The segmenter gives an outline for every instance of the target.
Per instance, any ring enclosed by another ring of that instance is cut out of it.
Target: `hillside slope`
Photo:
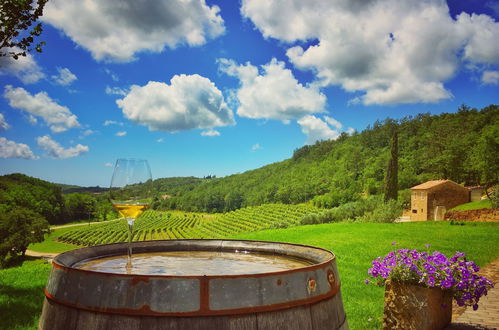
[[[350,136],[344,133],[337,140],[319,141],[315,144],[295,150],[292,158],[240,174],[208,180],[191,180],[187,186],[177,185],[171,193],[174,197],[155,203],[155,209],[180,209],[188,211],[217,212],[234,210],[242,207],[267,203],[300,203],[313,199],[318,205],[333,206],[357,199],[362,195],[381,193],[389,152],[390,137],[395,128],[399,133],[399,189],[405,189],[429,179],[449,179],[468,185],[497,181],[498,165],[496,159],[499,149],[499,106],[491,105],[479,111],[462,105],[455,114],[445,113],[440,115],[420,114],[413,118],[407,117],[397,121],[389,119],[375,123],[362,132]]]

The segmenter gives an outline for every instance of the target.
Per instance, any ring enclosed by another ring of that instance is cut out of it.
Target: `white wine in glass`
[[[149,207],[153,198],[153,189],[151,172],[147,160],[139,159],[118,159],[116,162],[110,186],[110,199],[113,206],[120,215],[126,218],[129,230],[128,245],[128,250],[127,269],[132,269],[132,249],[131,244],[133,237],[133,226],[135,219]]]

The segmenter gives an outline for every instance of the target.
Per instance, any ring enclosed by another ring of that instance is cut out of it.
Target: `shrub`
[[[494,190],[491,194],[490,199],[492,208],[499,208],[499,185],[497,186],[496,186]]]
[[[357,221],[368,222],[384,222],[389,223],[393,221],[401,216],[403,211],[403,207],[401,206],[401,202],[394,200],[390,200],[385,203],[380,203],[372,212],[367,212],[362,216],[357,219]]]

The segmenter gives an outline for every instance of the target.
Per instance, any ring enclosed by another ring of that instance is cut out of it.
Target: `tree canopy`
[[[43,13],[43,8],[48,0],[2,0],[0,3],[0,56],[9,56],[17,60],[21,56],[26,56],[26,53],[31,51],[42,52],[42,46],[46,43],[42,41],[34,45],[35,38],[41,35],[42,31],[42,26],[40,22],[33,27],[32,26],[39,18]]]
[[[20,254],[24,256],[27,247],[32,243],[44,241],[44,235],[49,232],[49,224],[40,214],[28,209],[21,207],[17,207],[6,213],[0,211],[0,266],[4,265],[10,260]]]

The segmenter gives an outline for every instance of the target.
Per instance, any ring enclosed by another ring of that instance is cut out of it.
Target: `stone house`
[[[468,189],[450,180],[435,180],[433,181],[429,181],[411,188],[411,212],[410,217],[412,221],[440,220],[444,220],[444,216],[446,211],[456,206],[470,201],[470,193]]]
[[[483,191],[482,187],[478,186],[474,186],[472,187],[468,187],[468,189],[470,192],[470,202],[482,201],[481,200],[481,196],[482,198]]]

